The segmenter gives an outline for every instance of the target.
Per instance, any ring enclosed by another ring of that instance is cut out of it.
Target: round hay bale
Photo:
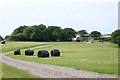
[[[16,49],[15,51],[14,49],[14,55],[20,55],[21,53],[20,54],[20,49]]]
[[[30,49],[26,50],[25,51],[25,55],[26,55],[30,56],[34,54],[34,50]]]
[[[38,51],[38,57],[49,57],[49,52],[46,50],[42,50]]]
[[[51,50],[51,56],[60,56],[60,51],[58,49],[55,49]]]
[[[5,44],[5,41],[1,41],[1,44]]]

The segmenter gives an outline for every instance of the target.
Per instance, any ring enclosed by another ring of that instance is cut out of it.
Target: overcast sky
[[[4,36],[6,35],[10,35],[13,31],[15,29],[20,26],[27,25],[36,25],[41,24],[57,26],[61,26],[62,28],[69,27],[70,27],[76,30],[76,31],[84,29],[88,31],[90,34],[90,32],[95,30],[99,31],[103,34],[110,33],[115,30],[118,29],[118,0],[0,0],[0,35]]]

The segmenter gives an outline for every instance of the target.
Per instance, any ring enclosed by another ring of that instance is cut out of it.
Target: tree
[[[33,27],[28,27],[23,31],[23,35],[24,34],[26,39],[24,40],[31,41],[32,41],[32,37],[31,36],[33,32]]]
[[[10,40],[17,41],[26,41],[26,37],[24,33],[23,34],[24,30],[27,30],[25,29],[29,26],[21,26],[17,28],[16,28],[11,35]]]
[[[46,36],[45,32],[46,30],[46,26],[42,24],[38,25],[36,25],[32,26],[33,30],[32,34],[31,35],[32,40],[37,41],[44,41],[46,37],[44,36]]]
[[[62,41],[72,41],[72,38],[76,37],[76,31],[74,29],[70,28],[66,28],[62,30]]]
[[[79,32],[78,30],[78,35],[79,33],[81,37],[84,37],[84,35],[88,34],[86,30],[80,30]]]
[[[18,34],[23,32],[25,29],[26,28],[29,26],[21,26],[17,28],[13,31],[12,35]]]
[[[102,34],[100,32],[96,31],[92,31],[90,34],[90,36],[94,38],[95,39],[99,39],[100,38]]]
[[[71,41],[73,37],[77,36],[76,35],[76,31],[75,30],[71,28],[67,28],[63,29],[61,27],[57,26],[50,26],[46,27],[45,25],[41,24],[40,25],[26,26],[21,26],[15,29],[13,32],[10,37],[10,40],[19,41]]]
[[[62,35],[61,34],[62,30],[61,27],[55,26],[48,26],[48,27],[47,31],[49,36],[48,37],[49,41],[61,41]]]
[[[116,43],[117,41],[119,48],[120,46],[120,36],[117,36],[116,39]]]
[[[10,40],[11,36],[10,35],[6,35],[8,36],[5,36],[5,40]]]
[[[46,28],[46,26],[42,24],[38,25],[28,26],[21,26],[14,30],[11,36],[11,40],[20,41],[45,41],[46,37],[46,32],[45,34]]]
[[[112,42],[117,44],[118,42],[119,44],[120,38],[120,30],[118,30],[120,29],[116,30],[114,32],[113,31],[111,35],[112,41]]]
[[[61,33],[62,30],[61,27],[56,27],[52,33],[53,37],[54,37],[55,41],[61,41],[62,36]]]

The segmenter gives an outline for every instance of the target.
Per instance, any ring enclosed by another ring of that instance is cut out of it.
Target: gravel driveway
[[[113,75],[106,74],[102,74],[94,72],[92,72],[81,70],[75,70],[74,68],[64,67],[57,66],[45,64],[43,64],[32,62],[20,60],[15,59],[5,56],[1,54],[0,53],[0,57],[2,57],[2,62],[3,62],[11,66],[13,66],[17,68],[22,69],[38,77],[43,78],[117,78],[117,76]]]

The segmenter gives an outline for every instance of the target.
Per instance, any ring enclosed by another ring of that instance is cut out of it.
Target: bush
[[[111,37],[106,37],[105,36],[104,41],[111,41]]]

